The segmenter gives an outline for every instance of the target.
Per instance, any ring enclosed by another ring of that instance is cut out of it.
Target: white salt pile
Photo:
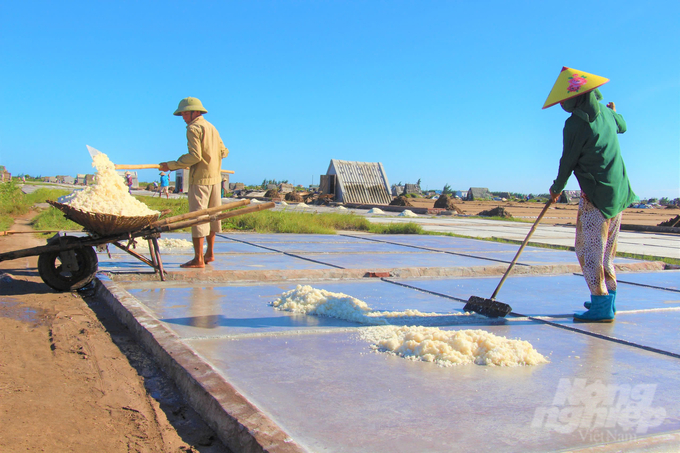
[[[294,207],[305,208],[309,207],[309,205],[308,205],[303,202],[301,202],[294,206]]]
[[[250,199],[251,204],[259,204],[263,203],[263,202],[254,198],[252,199]]]
[[[278,310],[311,315],[331,317],[349,321],[372,325],[389,325],[388,318],[442,317],[437,313],[425,313],[412,309],[399,312],[391,311],[374,311],[365,302],[351,296],[341,293],[334,293],[326,290],[314,288],[308,285],[299,285],[294,289],[286,292],[270,304]],[[456,314],[447,314],[447,316],[470,316],[470,313],[458,313]]]
[[[158,245],[160,249],[166,251],[174,249],[182,249],[193,248],[193,243],[190,241],[182,239],[166,238],[158,239]],[[148,250],[148,242],[144,240],[142,241],[138,241],[136,245],[136,249],[144,249]]]
[[[362,330],[361,338],[371,343],[374,349],[391,353],[412,360],[433,362],[441,366],[449,366],[467,364],[502,366],[536,365],[550,361],[532,347],[529,342],[520,340],[511,340],[483,330],[464,330],[448,331],[433,327],[409,326],[380,326]]]
[[[481,330],[467,330],[447,331],[434,327],[389,325],[389,321],[396,318],[435,317],[442,315],[435,313],[423,313],[417,310],[408,309],[400,312],[386,312],[374,311],[363,301],[342,293],[335,293],[305,285],[299,285],[294,289],[284,293],[271,304],[275,309],[310,315],[331,317],[374,326],[362,330],[360,335],[362,339],[369,342],[376,351],[387,352],[412,360],[433,362],[441,366],[450,366],[462,364],[471,364],[505,366],[532,365],[549,362],[546,358],[535,350],[529,342],[520,340],[512,340]],[[450,315],[449,316],[470,316],[470,312]]]
[[[338,206],[337,209],[340,210],[346,210],[348,209],[343,206]]]
[[[277,203],[283,206],[288,206],[288,203],[284,201],[280,201],[282,202]]]
[[[149,209],[147,205],[134,198],[129,192],[124,180],[115,170],[115,166],[104,153],[99,153],[93,159],[92,166],[97,168],[95,184],[77,193],[68,203],[73,208],[88,212],[130,217],[138,217],[158,214],[158,211]]]
[[[418,217],[418,215],[414,213],[410,210],[404,210],[397,216],[408,217]]]
[[[373,208],[368,211],[368,214],[385,214],[385,212],[379,208]]]

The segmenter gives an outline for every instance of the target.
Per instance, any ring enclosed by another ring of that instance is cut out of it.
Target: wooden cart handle
[[[209,216],[204,216],[192,219],[160,226],[151,228],[155,231],[164,232],[195,226],[213,221],[220,221],[224,219],[246,214],[274,208],[277,205],[273,202],[269,202],[252,206],[244,207],[231,211],[219,213],[215,213]]]
[[[130,164],[132,165],[124,164],[116,164],[115,167],[116,170],[129,169],[159,169],[159,164],[140,164],[136,165]],[[234,174],[236,172],[229,170],[221,170],[222,173]]]
[[[173,223],[185,220],[206,216],[229,209],[239,207],[250,204],[250,200],[246,199],[224,204],[219,206],[198,211],[191,212],[175,216],[162,219],[154,222],[149,225],[150,228],[154,228]]]

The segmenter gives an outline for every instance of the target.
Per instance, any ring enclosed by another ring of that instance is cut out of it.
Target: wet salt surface
[[[537,408],[553,408],[558,384],[562,379],[585,379],[589,385],[598,381],[608,385],[637,386],[651,383],[657,386],[652,407],[663,407],[669,412],[665,423],[647,434],[678,430],[677,359],[574,331],[571,320],[564,320],[565,329],[537,322],[508,318],[503,325],[477,326],[496,335],[527,340],[552,361],[540,366],[501,367],[475,366],[442,367],[437,364],[370,350],[370,343],[358,337],[361,330],[376,329],[328,318],[276,311],[266,304],[294,286],[291,282],[262,284],[248,288],[194,284],[195,288],[163,288],[156,282],[145,282],[154,297],[147,299],[137,290],[135,295],[169,318],[162,319],[249,399],[310,451],[472,451],[481,447],[485,451],[558,451],[601,446],[601,442],[576,431],[571,434],[553,433],[545,426],[538,430],[531,425]],[[513,277],[506,282],[501,300],[522,308],[522,313],[563,313],[575,303],[582,309],[583,277],[571,275]],[[377,282],[317,282],[315,286],[352,295],[381,310],[401,310],[412,307],[425,312],[446,312],[462,304],[435,300],[433,295]],[[425,282],[407,281],[408,285],[426,288],[465,299],[471,294],[489,296],[498,283],[498,277],[475,279],[432,279]],[[668,305],[667,301],[676,295],[666,291],[620,285],[621,304],[633,307]],[[660,336],[677,341],[677,321],[664,312],[653,315],[665,324],[649,326],[651,319],[640,319],[639,327],[647,326],[651,336],[639,338],[641,343]],[[631,322],[645,314],[622,314],[613,325],[578,326],[597,328],[599,334],[628,339],[617,328],[640,329]],[[270,236],[260,240],[289,241],[287,235]],[[203,306],[212,299],[204,293],[217,292],[214,303]],[[178,292],[197,293],[183,298]],[[439,329],[446,331],[460,329],[456,326]],[[643,289],[650,297],[639,297]],[[310,239],[294,237],[297,242]]]

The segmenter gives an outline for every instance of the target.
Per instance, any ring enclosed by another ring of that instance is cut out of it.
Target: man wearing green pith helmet
[[[188,97],[181,100],[174,114],[183,118],[187,125],[187,140],[188,152],[174,161],[159,163],[160,171],[169,171],[189,168],[189,186],[188,195],[189,207],[191,212],[221,205],[221,160],[227,156],[229,151],[224,145],[216,128],[202,117],[207,112],[200,100],[192,97]],[[192,260],[180,266],[184,268],[204,268],[205,264],[214,261],[214,245],[216,232],[221,232],[221,221],[213,221],[208,224],[204,224],[192,227],[192,237],[195,255]],[[204,238],[207,238],[207,251],[203,254]]]
[[[574,322],[613,322],[616,311],[617,280],[613,261],[616,255],[617,242],[623,210],[637,198],[631,188],[621,153],[617,135],[626,132],[626,124],[622,116],[617,113],[613,101],[605,106],[597,102],[603,98],[598,87],[606,83],[608,79],[573,69],[564,66],[543,108],[559,103],[571,116],[566,120],[563,132],[563,150],[557,177],[550,189],[551,201],[556,202],[573,171],[579,183],[581,191],[576,230],[575,250],[591,295],[590,301],[583,303],[588,311],[574,314]]]

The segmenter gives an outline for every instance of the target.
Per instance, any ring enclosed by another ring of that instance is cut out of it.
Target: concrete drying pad
[[[582,277],[569,272],[556,275],[513,275],[507,279],[497,299],[513,306],[513,315],[496,320],[461,311],[470,294],[489,298],[500,277],[478,277],[423,279],[388,278],[336,279],[338,267],[419,263],[463,267],[482,260],[454,253],[471,251],[504,253],[508,244],[498,244],[497,250],[455,238],[462,246],[441,251],[377,252],[370,240],[335,236],[222,234],[220,242],[259,245],[286,253],[218,253],[214,268],[227,268],[233,261],[243,268],[255,263],[283,269],[297,262],[318,266],[314,276],[328,272],[329,278],[250,282],[201,281],[201,272],[191,273],[195,281],[126,281],[101,274],[97,291],[155,355],[185,395],[234,451],[312,451],[347,452],[552,451],[588,449],[592,451],[666,451],[680,447],[680,376],[677,372],[680,361],[680,292],[661,288],[672,284],[677,272],[621,273],[621,280],[647,276],[654,285],[620,283],[617,299],[618,317],[613,325],[575,324],[568,315],[581,308],[589,293]],[[276,311],[268,304],[298,283],[350,295],[364,301],[375,311],[419,310],[436,316],[400,319],[393,324],[436,326],[446,330],[477,329],[530,342],[551,363],[513,368],[472,365],[445,367],[377,352],[360,335],[366,326],[343,320]],[[188,255],[169,253],[162,256],[170,272],[184,272],[176,265]],[[432,237],[416,236],[405,247],[430,247]],[[109,258],[99,254],[103,267]],[[611,399],[600,397],[609,390]]]
[[[551,363],[534,367],[512,368],[493,368],[471,365],[444,369],[430,363],[416,362],[372,352],[356,332],[329,332],[306,335],[249,337],[227,341],[218,339],[188,340],[189,344],[219,370],[237,389],[281,426],[283,430],[309,451],[338,451],[355,452],[546,451],[581,448],[598,444],[576,430],[562,434],[546,427],[547,418],[540,415],[557,406],[554,401],[561,380],[583,379],[591,385],[599,381],[612,386],[654,385],[653,406],[664,410],[670,418],[645,434],[666,432],[680,429],[677,409],[680,399],[678,391],[677,360],[617,345],[591,337],[575,335],[542,325],[519,326],[489,326],[484,329],[496,334],[511,337],[520,336],[542,350],[549,350]],[[626,433],[621,430],[616,436],[623,440]],[[569,429],[566,422],[559,427]]]
[[[375,241],[380,243],[406,246],[421,250],[439,251],[482,259],[486,259],[511,264],[519,248],[517,245],[445,236],[435,236],[427,237],[411,235],[371,235],[369,236],[354,236],[371,242]],[[579,264],[574,252],[526,246],[516,263],[526,265],[534,265],[550,263],[564,263]],[[640,261],[621,258],[617,258],[617,263],[632,263]]]
[[[478,218],[464,218],[456,217],[444,219],[440,217],[394,218],[372,217],[367,220],[376,223],[408,223],[413,222],[419,224],[425,231],[447,233],[476,238],[499,238],[522,242],[532,226],[528,223],[486,220]],[[666,257],[680,259],[680,242],[675,234],[620,231],[617,248],[619,252],[630,253],[658,257]],[[574,247],[575,227],[571,225],[539,225],[530,242],[570,247]]]
[[[499,301],[511,305],[514,313],[524,316],[546,316],[573,315],[574,311],[584,311],[583,302],[590,300],[589,291],[582,276],[572,275],[535,276],[521,275],[508,277],[504,283],[496,298]],[[425,279],[421,280],[405,279],[387,279],[391,281],[418,289],[453,297],[464,303],[472,296],[490,297],[498,285],[500,279],[492,277],[478,277],[463,279]],[[653,288],[619,283],[616,301],[617,309],[622,311],[655,309],[680,308],[680,293],[674,293]]]
[[[661,273],[640,273],[636,274],[628,273],[620,273],[617,277],[618,281],[623,281],[630,283],[648,286],[652,286],[669,290],[680,292],[680,270],[671,270]]]

